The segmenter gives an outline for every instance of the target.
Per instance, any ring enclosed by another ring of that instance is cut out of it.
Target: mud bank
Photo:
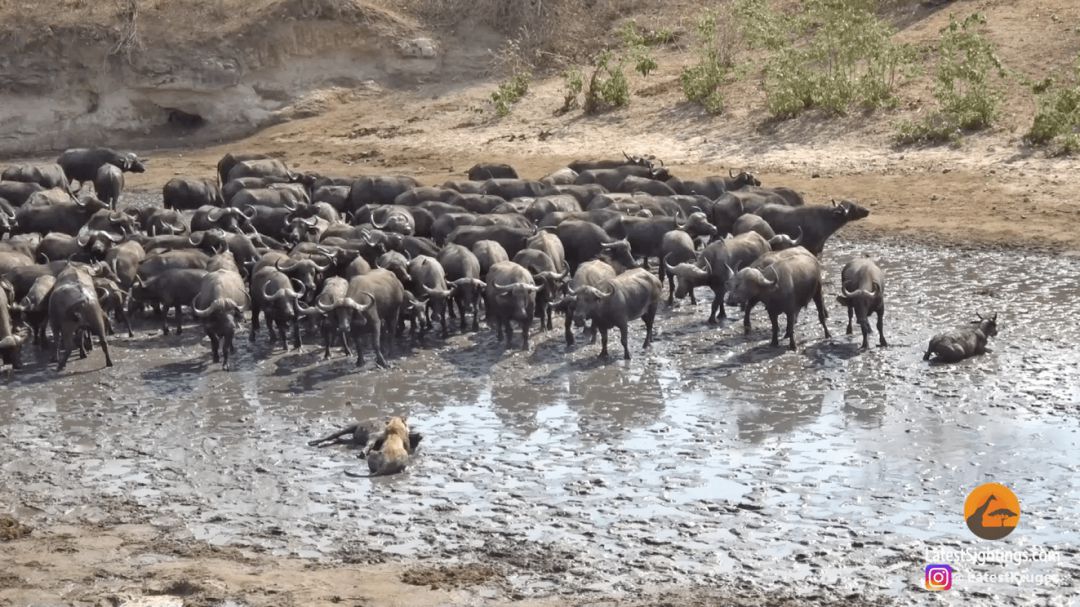
[[[38,22],[38,11],[23,11],[2,25],[4,58],[0,64],[0,155],[95,144],[134,145],[193,145],[243,136],[268,125],[317,114],[332,104],[390,88],[415,84],[436,77],[442,82],[482,73],[489,58],[486,45],[495,35],[478,31],[468,40],[439,40],[409,17],[371,4],[349,0],[277,0],[247,3],[213,2],[147,5],[133,18],[122,10],[113,15],[77,12],[66,6],[37,7],[53,13],[50,21]]]
[[[844,336],[845,315],[830,303],[832,339],[823,339],[814,314],[804,313],[797,329],[799,353],[769,347],[766,318],[759,310],[748,338],[737,323],[706,326],[707,300],[662,311],[653,351],[641,352],[642,328],[632,327],[633,361],[596,360],[597,345],[564,346],[561,329],[541,333],[532,352],[505,350],[488,330],[405,347],[390,370],[360,369],[339,353],[325,363],[312,335],[302,351],[272,352],[264,339],[239,341],[238,370],[226,374],[213,365],[196,325],[167,339],[148,321],[134,339],[114,338],[117,368],[104,371],[97,352],[58,378],[42,354],[5,385],[0,410],[0,509],[37,528],[60,524],[148,523],[169,539],[272,557],[309,559],[314,568],[346,563],[410,566],[485,565],[497,571],[500,584],[469,596],[593,602],[685,588],[741,588],[749,596],[794,596],[808,603],[837,599],[921,605],[923,553],[928,548],[986,548],[965,529],[961,506],[967,492],[982,481],[1003,481],[1019,495],[1025,512],[1019,529],[1005,543],[1012,549],[1050,547],[1063,555],[1059,563],[1024,563],[1018,571],[1058,576],[1055,586],[965,585],[960,579],[942,600],[949,604],[1067,604],[1078,599],[1076,461],[1080,376],[1077,365],[1080,265],[1073,260],[1018,252],[937,249],[895,242],[837,240],[824,257],[833,292],[842,262],[865,251],[879,258],[888,275],[886,331],[891,347],[858,352],[858,336]],[[370,481],[345,478],[342,471],[363,465],[349,450],[309,448],[304,442],[352,419],[374,419],[404,412],[426,436],[417,464],[404,475]],[[920,359],[927,340],[938,329],[967,321],[974,311],[998,311],[1002,330],[986,356],[954,366],[929,366]],[[962,573],[997,571],[988,564]]]

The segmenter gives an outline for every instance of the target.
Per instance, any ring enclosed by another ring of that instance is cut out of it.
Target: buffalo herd
[[[480,329],[481,319],[509,344],[518,328],[522,348],[529,349],[531,329],[552,330],[554,313],[563,314],[567,346],[575,344],[574,326],[602,339],[600,354],[607,356],[608,332],[617,327],[624,358],[629,359],[628,326],[639,318],[645,326],[644,348],[649,347],[665,287],[669,305],[706,287],[713,292],[708,323],[726,318],[725,305],[739,306],[748,332],[753,308],[760,302],[770,316],[773,346],[779,346],[779,315],[785,315],[787,347],[795,351],[797,314],[812,301],[825,336],[829,336],[820,257],[829,237],[849,222],[868,217],[869,210],[850,200],[808,205],[800,193],[785,187],[765,187],[747,171],[697,179],[679,178],[653,156],[574,162],[538,180],[524,179],[508,164],[476,164],[466,179],[427,186],[403,174],[348,177],[295,172],[280,159],[258,154],[225,154],[214,177],[177,177],[164,184],[160,204],[120,205],[126,172],[145,172],[144,161],[132,153],[96,148],[66,150],[54,164],[9,166],[0,179],[0,239],[0,306],[0,357],[17,369],[24,341],[47,348],[46,324],[51,330],[53,360],[61,370],[76,347],[84,358],[96,340],[108,366],[112,365],[107,339],[117,322],[131,336],[130,314],[156,314],[167,336],[171,310],[176,334],[182,331],[185,310],[198,319],[209,340],[213,359],[228,369],[238,329],[247,321],[250,340],[263,328],[272,344],[300,349],[304,332],[321,332],[325,359],[336,346],[363,365],[366,346],[384,368],[403,335],[422,340],[437,327],[439,336]],[[876,315],[879,346],[884,346],[884,274],[871,258],[857,258],[843,267],[838,299],[862,331],[862,348],[868,347],[871,315]],[[970,328],[936,337],[928,352],[946,361],[982,352],[996,328],[996,317]]]

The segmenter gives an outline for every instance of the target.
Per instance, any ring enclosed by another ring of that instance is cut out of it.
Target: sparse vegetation
[[[1033,91],[1038,97],[1038,108],[1031,128],[1025,136],[1025,140],[1032,145],[1051,147],[1054,154],[1071,155],[1080,151],[1080,59],[1074,67],[1073,76],[1068,83],[1059,85],[1050,77],[1032,87]]]
[[[655,39],[639,30],[635,21],[628,21],[619,32],[623,43],[627,59],[633,63],[635,71],[646,77],[659,66],[651,54],[651,47],[656,45]]]
[[[528,91],[531,79],[531,74],[527,72],[517,72],[507,81],[501,83],[496,91],[490,94],[495,107],[496,112],[500,117],[508,115],[511,111],[513,104],[520,100]]]
[[[1004,68],[997,57],[993,44],[976,29],[986,22],[981,14],[975,13],[960,21],[951,17],[949,25],[943,29],[939,47],[939,58],[935,76],[934,96],[939,105],[939,109],[920,121],[906,121],[900,124],[897,140],[901,144],[924,143],[942,143],[959,139],[963,133],[988,128],[997,117],[1003,93],[993,80],[1006,77]]]
[[[698,61],[695,65],[684,68],[680,76],[680,80],[683,91],[688,100],[702,105],[709,113],[718,114],[724,110],[724,101],[721,88],[735,64],[735,54],[738,42],[738,34],[730,20],[720,20],[714,11],[706,11],[705,15],[698,21],[696,29]]]
[[[845,114],[853,105],[868,108],[890,107],[896,103],[895,91],[902,77],[908,73],[912,54],[910,47],[892,41],[893,28],[877,16],[877,0],[807,0],[799,13],[787,14],[770,9],[767,0],[738,0],[735,10],[742,33],[751,45],[772,51],[765,64],[763,81],[769,113],[778,119],[791,118],[808,109],[818,108],[837,114]]]
[[[628,105],[630,98],[629,83],[625,74],[626,57],[616,57],[612,51],[606,49],[598,55],[594,63],[592,74],[585,92],[584,111],[589,114],[599,113]]]
[[[564,113],[578,107],[579,103],[579,98],[584,88],[584,78],[582,73],[577,67],[568,69],[564,73],[564,105],[560,108],[559,113]]]

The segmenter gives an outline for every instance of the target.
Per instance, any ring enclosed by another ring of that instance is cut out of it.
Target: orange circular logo
[[[994,540],[1003,538],[1010,534],[1018,525],[1021,512],[1018,497],[1010,490],[1000,483],[986,483],[976,488],[967,496],[964,506],[964,514],[968,528],[977,536],[983,539]]]

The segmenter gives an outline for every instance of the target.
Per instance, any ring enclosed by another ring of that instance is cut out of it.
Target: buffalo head
[[[850,200],[843,200],[838,203],[834,198],[832,204],[834,213],[841,217],[846,221],[852,221],[864,218],[870,214],[869,210]]]
[[[778,287],[779,277],[776,269],[771,266],[764,271],[757,268],[744,268],[736,273],[729,281],[729,289],[725,302],[729,305],[744,305],[752,299]],[[771,275],[771,279],[766,276]]]

